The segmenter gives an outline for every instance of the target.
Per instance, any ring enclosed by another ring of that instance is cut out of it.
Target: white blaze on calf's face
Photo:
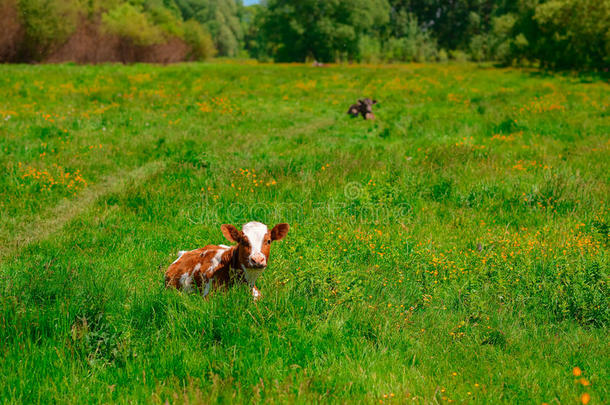
[[[250,255],[248,259],[249,263],[249,267],[266,267],[268,257],[262,252],[264,242],[267,243],[268,228],[265,224],[258,222],[249,222],[243,226],[242,232],[249,240],[251,251]]]

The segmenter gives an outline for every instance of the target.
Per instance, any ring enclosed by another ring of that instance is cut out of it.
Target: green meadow
[[[462,64],[327,66],[253,64],[218,61],[210,64],[146,65],[0,65],[0,403],[240,403],[249,402],[292,403],[608,403],[610,399],[609,279],[610,171],[610,86],[604,77]],[[213,292],[209,298],[164,289],[163,273],[180,251],[225,242],[219,227],[225,222],[240,226],[251,220],[292,225],[287,238],[272,245],[269,265],[257,283],[264,297],[255,303],[245,285]],[[347,116],[349,105],[366,96],[377,99],[374,122]]]

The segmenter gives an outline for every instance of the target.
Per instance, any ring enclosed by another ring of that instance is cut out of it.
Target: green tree
[[[387,24],[389,16],[389,5],[387,0],[306,0],[295,1],[287,0],[270,0],[263,27],[269,42],[269,49],[273,57],[278,61],[304,61],[307,57],[326,62],[344,59],[354,59],[358,56],[359,40],[364,35],[375,36],[384,24]]]
[[[219,55],[226,56],[236,56],[242,44],[243,38],[243,32],[240,17],[241,10],[243,7],[240,0],[174,0],[174,3],[181,13],[184,20],[193,19],[199,22],[209,31],[218,50]]]
[[[243,8],[241,16],[242,28],[244,35],[244,48],[250,56],[260,60],[266,60],[270,59],[270,51],[268,47],[269,42],[267,38],[265,30],[262,28],[264,24],[267,9],[262,5],[258,4],[254,4]]]
[[[20,50],[20,59],[28,61],[34,60],[39,61],[49,54],[60,44],[64,42],[75,29],[78,22],[79,14],[84,10],[83,6],[79,0],[19,0],[18,5],[21,23],[25,29],[25,37]]]
[[[190,20],[184,23],[184,40],[189,46],[191,50],[188,56],[188,59],[195,60],[205,60],[215,55],[216,51],[214,44],[209,33],[197,22],[194,20]]]
[[[416,17],[411,14],[407,14],[404,28],[395,32],[401,37],[391,37],[387,40],[385,48],[385,59],[393,61],[418,62],[432,61],[437,59],[438,53],[435,39],[430,38],[430,30],[422,30],[417,21]]]
[[[533,19],[540,27],[542,41],[538,46],[541,61],[545,64],[552,67],[569,68],[582,66],[597,68],[607,67],[610,62],[610,0],[550,0],[537,6]]]
[[[404,31],[408,25],[409,14],[414,16],[420,24],[423,29],[431,30],[438,41],[439,46],[449,49],[467,48],[472,35],[477,34],[487,26],[494,2],[490,0],[391,0],[391,21],[388,32],[389,36],[400,37],[405,35]]]
[[[103,25],[103,29],[107,32],[132,41],[136,45],[150,45],[163,42],[164,38],[162,30],[151,22],[149,17],[139,8],[128,3],[124,3],[103,14],[102,19]]]

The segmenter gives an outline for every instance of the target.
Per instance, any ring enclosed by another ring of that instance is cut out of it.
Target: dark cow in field
[[[376,119],[372,111],[372,105],[377,104],[377,100],[373,100],[369,98],[365,98],[360,100],[355,104],[351,105],[348,110],[348,114],[355,118],[359,115],[362,115],[363,119],[368,120]]]

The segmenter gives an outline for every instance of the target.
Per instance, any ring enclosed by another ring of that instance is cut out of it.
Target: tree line
[[[122,46],[147,47],[177,39],[185,43],[185,58],[204,59],[214,55],[233,57],[252,57],[263,61],[300,62],[311,60],[322,62],[420,62],[454,60],[493,61],[506,65],[534,64],[551,68],[607,69],[610,64],[610,0],[263,0],[259,5],[245,6],[237,0],[0,0],[0,26],[11,6],[19,27],[18,44],[12,44],[12,53],[5,51],[7,39],[0,39],[0,56],[10,53],[15,60],[42,60],[63,44],[84,20],[94,22],[103,34],[120,38]]]

